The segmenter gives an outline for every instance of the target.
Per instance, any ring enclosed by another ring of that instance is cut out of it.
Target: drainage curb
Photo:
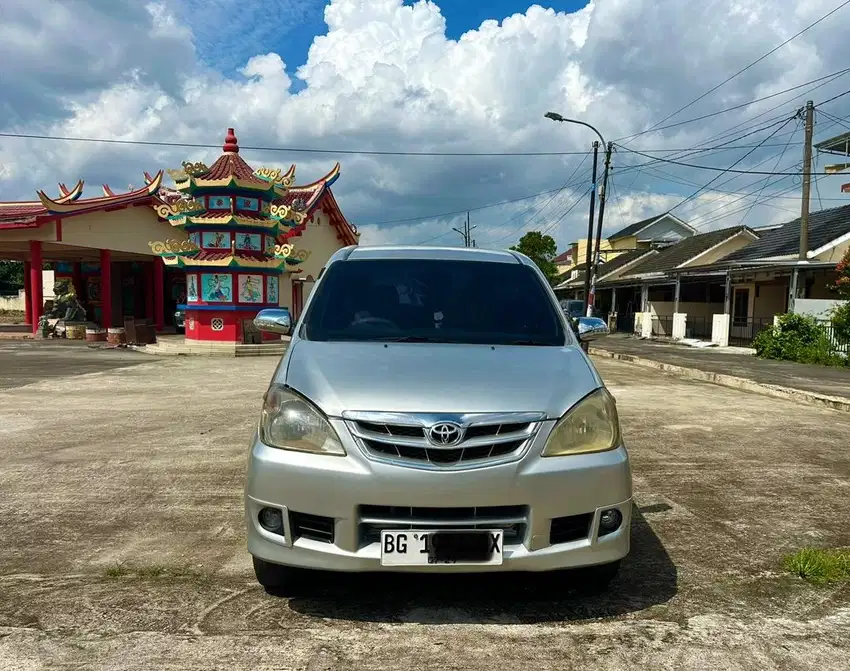
[[[721,386],[748,391],[809,404],[819,405],[846,412],[850,412],[850,399],[822,394],[779,385],[761,383],[745,378],[669,364],[629,354],[618,353],[596,348],[591,348],[589,354],[596,356],[627,362],[679,375],[685,379],[702,381],[717,384]]]

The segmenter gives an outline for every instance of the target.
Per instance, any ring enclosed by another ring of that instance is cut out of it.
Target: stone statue
[[[53,287],[54,299],[53,306],[47,316],[53,319],[60,319],[66,322],[82,322],[86,321],[86,312],[84,308],[77,297],[73,284],[70,280],[64,278],[56,280]]]

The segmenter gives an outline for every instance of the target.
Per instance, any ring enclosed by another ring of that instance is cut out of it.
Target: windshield
[[[477,261],[402,259],[344,260],[332,264],[317,287],[304,321],[302,338],[319,341],[380,341],[563,346],[566,339],[560,315],[534,270],[520,264]]]

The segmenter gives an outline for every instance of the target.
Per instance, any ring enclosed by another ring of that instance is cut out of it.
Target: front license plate
[[[381,564],[385,566],[419,566],[441,564],[470,565],[501,565],[503,561],[503,530],[479,530],[429,530],[381,531]]]

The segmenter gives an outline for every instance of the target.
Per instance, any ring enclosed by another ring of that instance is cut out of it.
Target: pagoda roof
[[[251,256],[230,250],[217,251],[207,250],[201,250],[196,253],[162,257],[165,265],[186,268],[202,267],[219,268],[243,268],[266,269],[278,269],[285,265],[287,259],[258,255]]]
[[[52,199],[43,191],[37,191],[38,201],[0,203],[0,229],[21,228],[34,228],[57,219],[76,215],[139,204],[149,204],[160,187],[163,175],[162,170],[154,176],[145,175],[145,186],[125,193],[115,194],[107,185],[103,185],[104,196],[92,198],[81,198],[84,182],[80,181],[70,190],[63,184],[59,185],[60,197]]]

